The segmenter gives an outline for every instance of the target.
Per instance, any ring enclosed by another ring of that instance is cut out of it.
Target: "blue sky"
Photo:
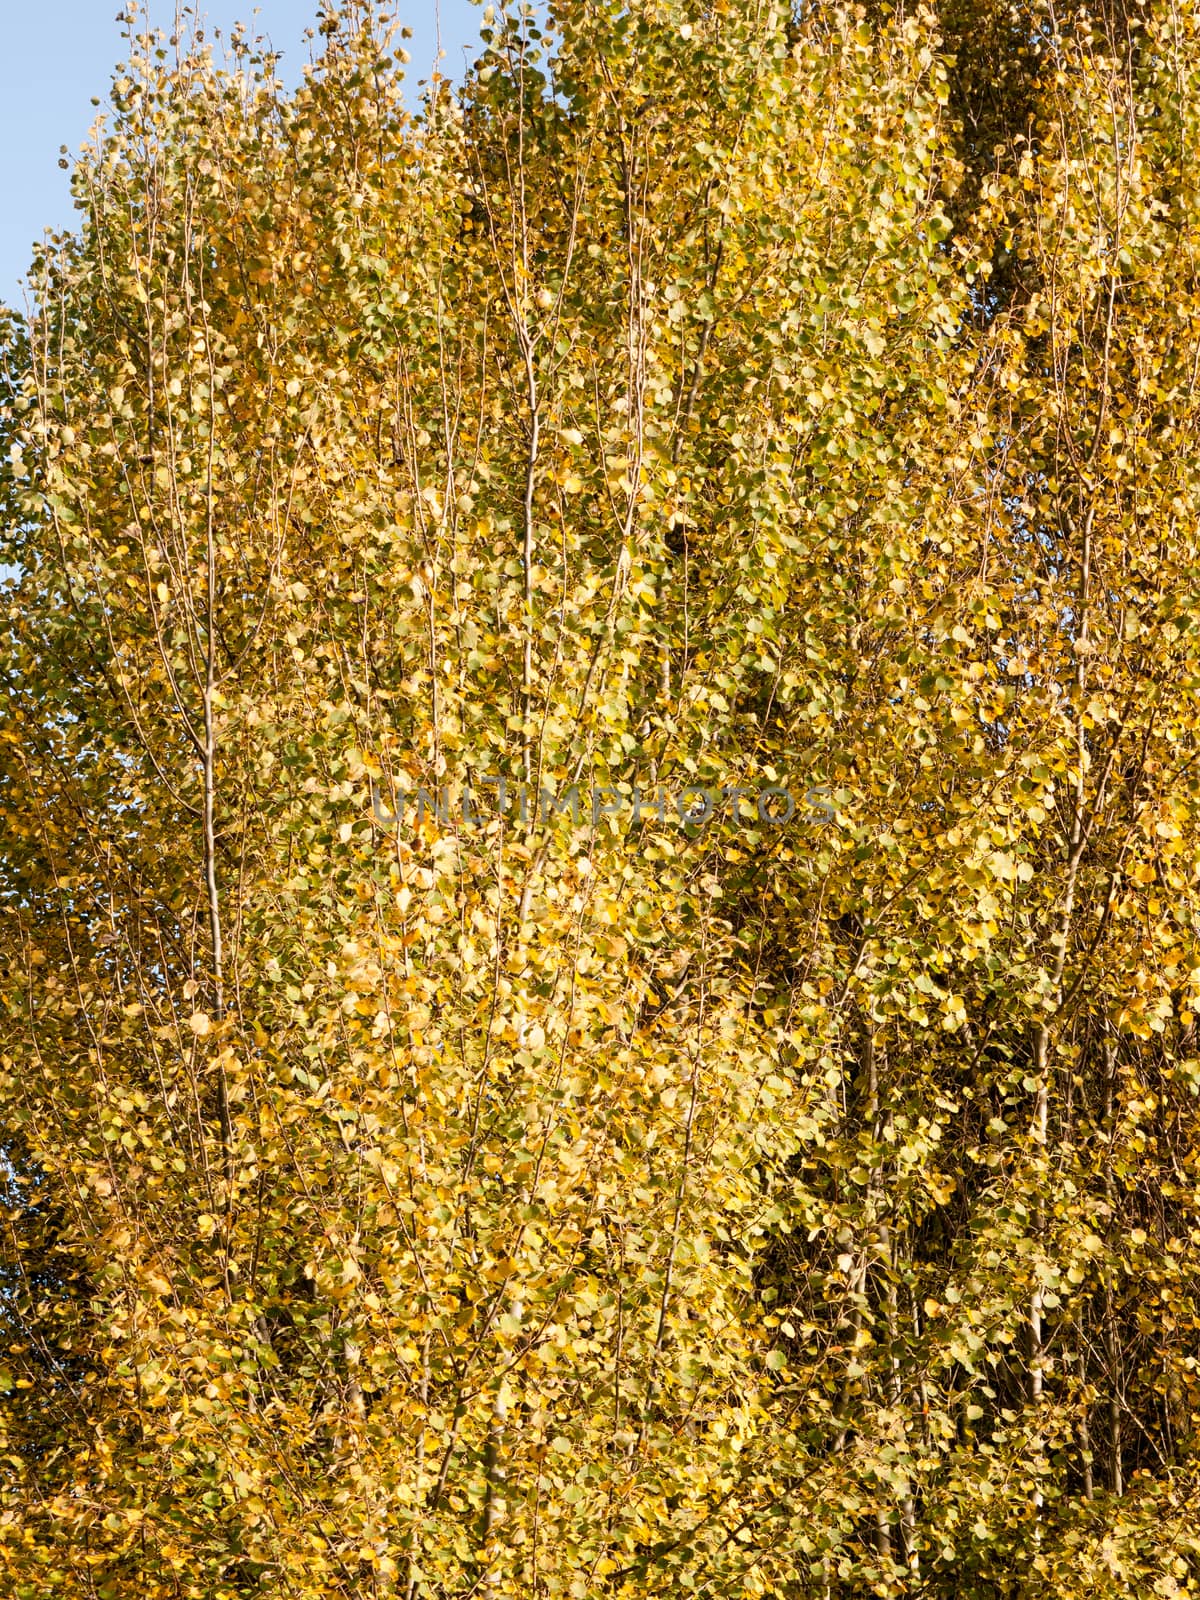
[[[70,225],[72,214],[66,174],[58,165],[62,144],[76,152],[97,113],[90,97],[106,98],[112,68],[124,54],[120,27],[115,19],[121,0],[0,0],[0,300],[22,309],[25,303],[18,284],[30,264],[31,244],[47,226],[58,230]],[[410,81],[426,76],[434,61],[439,21],[445,72],[454,77],[461,71],[465,46],[473,45],[479,24],[479,9],[465,0],[395,0],[402,21],[412,29]],[[292,79],[309,52],[302,34],[315,18],[318,0],[257,0],[257,29],[284,53],[283,76]],[[237,19],[252,21],[255,0],[198,0],[211,25],[225,29]],[[169,28],[175,17],[175,0],[150,0],[150,23]]]

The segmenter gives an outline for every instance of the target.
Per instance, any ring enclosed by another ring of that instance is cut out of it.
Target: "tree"
[[[1200,52],[1193,9],[805,8],[563,0],[548,17],[486,11],[480,60],[460,91],[437,79],[405,110],[400,39],[372,5],[326,5],[320,58],[293,93],[245,37],[222,69],[199,41],[131,32],[107,127],[73,175],[81,223],[34,261],[35,313],[4,326],[5,594],[0,1056],[8,1171],[0,1557],[16,1596],[534,1596],[1185,1595],[1200,1586],[1190,1509],[1197,1499],[1196,872],[1196,213],[1190,164]],[[1018,38],[1010,61],[969,41]]]

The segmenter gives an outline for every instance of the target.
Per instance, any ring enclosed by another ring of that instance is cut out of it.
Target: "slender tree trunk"
[[[1108,1370],[1109,1391],[1108,1420],[1111,1492],[1119,1498],[1123,1493],[1122,1432],[1122,1394],[1121,1352],[1116,1317],[1114,1271],[1111,1265],[1106,1265],[1104,1288],[1105,1312],[1104,1340]],[[1105,1169],[1105,1189],[1111,1227],[1115,1218],[1115,1188],[1112,1172],[1112,1150],[1115,1137],[1115,1099],[1116,1049],[1111,1039],[1106,1038],[1103,1046],[1106,1074],[1105,1119],[1108,1131],[1109,1146]]]

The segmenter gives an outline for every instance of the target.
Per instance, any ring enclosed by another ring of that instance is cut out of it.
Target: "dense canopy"
[[[484,13],[480,59],[462,85],[403,83],[403,36],[372,3],[328,3],[300,85],[246,35],[223,66],[200,37],[129,33],[106,121],[72,175],[79,222],[34,259],[34,311],[0,336],[0,1109],[0,1591],[16,1600],[542,1600],[1183,1597],[1200,1583],[1200,163],[1200,9],[1195,0],[936,0],[913,7],[736,0],[576,0]]]

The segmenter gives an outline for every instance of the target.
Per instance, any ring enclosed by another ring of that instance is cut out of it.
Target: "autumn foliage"
[[[107,119],[72,175],[79,226],[37,252],[30,311],[0,328],[0,1145],[0,1592],[17,1600],[541,1600],[1180,1597],[1200,1590],[1200,5],[1191,0],[785,7],[761,0],[555,0],[546,16],[486,10],[479,61],[460,85],[403,83],[403,35],[371,4],[329,3],[298,87],[247,37],[223,66],[202,39],[129,32]],[[780,820],[749,803],[690,822],[662,795],[817,788],[828,804]]]

